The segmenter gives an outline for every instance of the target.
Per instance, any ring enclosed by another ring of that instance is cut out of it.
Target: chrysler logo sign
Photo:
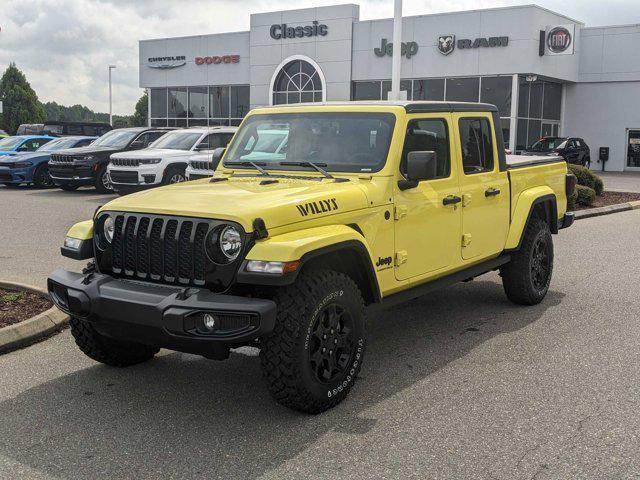
[[[147,61],[150,68],[165,69],[170,69],[182,66],[186,64],[186,56],[167,56],[165,57],[149,57]]]
[[[568,49],[571,44],[572,40],[571,34],[567,28],[560,26],[551,29],[548,33],[547,38],[547,46],[550,52],[555,53],[560,53],[564,52]]]

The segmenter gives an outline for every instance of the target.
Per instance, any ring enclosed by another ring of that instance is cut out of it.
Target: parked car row
[[[584,139],[575,137],[550,137],[544,137],[539,140],[522,152],[522,155],[549,155],[562,157],[568,163],[589,167],[591,162],[590,154],[590,150]]]
[[[92,186],[100,193],[116,192],[122,194],[166,184],[186,181],[192,175],[193,179],[212,174],[216,166],[212,162],[214,149],[225,148],[234,134],[237,127],[195,127],[184,129],[161,127],[142,127],[111,130],[99,137],[79,136],[56,137],[47,135],[21,135],[0,139],[0,183],[12,187],[30,183],[39,188],[57,187],[72,192],[82,186]],[[205,162],[206,170],[189,171],[189,161],[192,157],[197,162]]]

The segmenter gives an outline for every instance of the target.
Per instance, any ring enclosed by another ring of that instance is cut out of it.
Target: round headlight
[[[103,226],[103,232],[105,240],[109,243],[112,243],[115,227],[115,223],[112,216],[107,216],[107,217],[104,221]]]
[[[236,259],[240,253],[242,245],[242,239],[239,231],[234,226],[227,226],[222,231],[220,235],[220,248],[224,256],[230,261],[232,261]]]
[[[215,262],[221,264],[229,263],[237,259],[242,249],[242,237],[238,229],[230,225],[220,226],[210,231],[206,239],[206,250],[210,259]]]

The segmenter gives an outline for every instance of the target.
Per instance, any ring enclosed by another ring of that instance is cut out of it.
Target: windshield
[[[544,152],[550,152],[557,149],[562,147],[566,140],[565,138],[557,138],[545,138],[541,139],[533,144],[530,148],[531,151]]]
[[[18,137],[8,137],[0,140],[0,151],[12,151],[16,149],[24,140],[24,138]]]
[[[202,133],[185,131],[176,131],[167,133],[151,144],[150,143],[149,148],[158,149],[189,150],[192,148],[202,135]]]
[[[78,140],[71,138],[58,138],[60,139],[55,139],[38,148],[36,151],[45,152],[55,151],[74,147]]]
[[[300,113],[257,115],[251,116],[243,125],[235,137],[225,158],[225,164],[246,161],[258,161],[267,168],[291,169],[291,166],[281,166],[279,162],[310,162],[322,166],[328,171],[345,172],[376,172],[384,166],[395,122],[395,116],[390,113],[371,113],[367,112],[341,113],[317,112],[319,113]]]
[[[113,130],[103,135],[92,143],[92,146],[99,146],[115,148],[122,148],[126,146],[139,132],[135,131],[125,130]]]

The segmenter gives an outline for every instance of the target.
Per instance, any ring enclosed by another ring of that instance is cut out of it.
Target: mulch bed
[[[592,206],[588,207],[580,205],[575,206],[575,210],[583,210],[593,208],[625,203],[632,201],[640,200],[640,193],[622,192],[618,192],[606,191],[600,196],[596,196],[595,200]]]
[[[0,289],[0,328],[23,321],[51,308],[52,304],[49,300],[30,292],[20,291],[12,291]]]

